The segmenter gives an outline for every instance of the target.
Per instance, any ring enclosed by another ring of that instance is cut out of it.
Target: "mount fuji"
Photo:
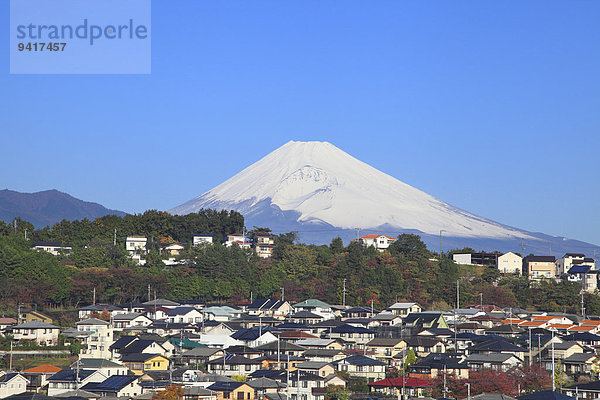
[[[173,214],[185,214],[208,208],[236,210],[245,216],[247,226],[266,226],[277,232],[298,231],[302,240],[315,243],[328,243],[335,235],[348,239],[356,236],[356,232],[389,234],[418,233],[428,245],[435,247],[441,231],[443,235],[445,250],[467,246],[478,249],[520,252],[524,243],[526,253],[551,252],[557,253],[599,249],[600,247],[582,242],[525,231],[478,216],[448,204],[368,165],[327,142],[300,142],[290,141],[213,189],[168,211]]]

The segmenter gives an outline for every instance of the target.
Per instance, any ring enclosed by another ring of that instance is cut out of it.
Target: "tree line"
[[[460,306],[466,306],[480,303],[574,313],[579,311],[581,285],[575,282],[546,280],[534,285],[525,277],[499,275],[495,268],[481,266],[479,270],[463,270],[448,257],[441,257],[428,249],[417,234],[403,234],[383,253],[354,241],[345,246],[341,238],[334,238],[328,246],[298,243],[293,232],[275,236],[273,258],[260,260],[251,249],[243,249],[236,245],[228,247],[219,244],[226,235],[241,230],[244,225],[243,215],[235,212],[205,210],[180,217],[153,210],[138,215],[106,216],[95,220],[63,221],[51,227],[36,229],[25,221],[18,220],[16,226],[0,222],[0,302],[7,304],[24,302],[50,306],[75,307],[91,304],[94,288],[97,302],[118,303],[148,300],[148,284],[152,294],[177,300],[197,299],[209,302],[238,302],[260,297],[279,297],[283,287],[288,301],[296,301],[314,297],[333,304],[342,303],[343,280],[346,279],[346,302],[350,305],[371,306],[380,310],[399,300],[414,301],[428,308],[449,309],[456,306],[456,285],[460,284]],[[188,248],[179,256],[180,266],[167,268],[158,250],[160,241],[190,242],[193,234],[214,234],[215,244]],[[136,265],[127,255],[124,242],[127,235],[143,235],[149,238],[147,264],[143,266]],[[73,245],[72,253],[58,256],[32,250],[30,244],[38,240],[53,240]],[[597,295],[585,294],[584,301],[587,314],[600,314],[600,300]]]

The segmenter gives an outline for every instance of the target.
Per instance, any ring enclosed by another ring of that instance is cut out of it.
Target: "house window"
[[[230,392],[224,392],[223,395],[224,399],[229,399],[230,397]]]
[[[237,393],[237,399],[240,400],[244,400],[244,392],[241,392],[241,391]]]

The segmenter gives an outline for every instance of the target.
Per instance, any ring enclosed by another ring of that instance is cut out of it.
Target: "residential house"
[[[27,386],[29,384],[29,380],[26,377],[19,373],[5,373],[0,370],[0,399],[19,394],[26,392]]]
[[[31,248],[35,250],[47,252],[56,256],[60,254],[69,254],[73,249],[71,245],[59,242],[49,241],[39,241],[32,244]]]
[[[83,342],[84,345],[81,351],[80,356],[83,358],[110,358],[111,356],[110,345],[114,342],[113,337],[113,329],[108,322],[95,318],[89,318],[78,322],[77,321],[76,326],[78,331],[84,333],[86,336]]]
[[[371,246],[375,247],[378,251],[382,252],[389,248],[389,246],[397,240],[397,239],[391,236],[379,234],[369,234],[359,237],[358,242],[366,246]]]
[[[249,375],[253,372],[260,369],[261,365],[261,361],[234,354],[228,354],[224,357],[221,357],[207,362],[206,366],[209,372],[229,376],[237,375],[244,376]]]
[[[427,380],[411,377],[399,377],[397,378],[388,378],[368,384],[371,392],[381,392],[388,396],[395,398],[404,398],[404,396],[408,396],[408,398],[424,398],[425,392],[432,384]]]
[[[332,364],[326,362],[304,361],[304,362],[297,364],[296,368],[301,371],[308,372],[312,373],[321,377],[325,377],[335,373],[335,369]]]
[[[558,276],[565,274],[572,267],[577,265],[582,266],[589,266],[595,269],[595,263],[593,258],[587,258],[584,254],[578,253],[567,253],[562,257],[555,261],[556,267],[556,271]]]
[[[195,308],[190,306],[179,306],[174,308],[173,308],[166,312],[167,321],[170,323],[177,323],[198,324],[202,322],[204,318],[204,316],[202,312]]]
[[[594,366],[598,361],[598,357],[593,353],[574,353],[560,361],[561,362],[566,373],[570,375],[581,374],[587,374],[591,373]]]
[[[133,328],[138,327],[146,327],[152,323],[151,319],[142,314],[136,313],[126,313],[124,314],[118,314],[113,317],[113,325],[115,330],[121,330]]]
[[[120,361],[132,372],[136,375],[141,375],[149,371],[165,371],[169,369],[169,359],[159,354],[143,353],[129,353],[123,355]]]
[[[202,244],[213,244],[213,235],[207,234],[194,234],[192,238],[192,245],[194,246],[198,246]]]
[[[306,360],[315,361],[324,361],[330,363],[340,360],[347,356],[340,350],[332,349],[308,349],[301,354]]]
[[[418,313],[422,312],[422,307],[418,303],[412,302],[396,302],[387,309],[394,314],[398,315],[402,317],[405,317],[412,313]]]
[[[483,252],[479,253],[469,252],[471,253],[453,253],[453,260],[456,264],[469,265],[494,266],[498,264],[498,253],[487,253]]]
[[[142,256],[146,254],[147,252],[146,246],[147,242],[147,238],[142,236],[128,236],[126,239],[126,248],[131,258],[139,264],[143,264],[146,262],[142,260]]]
[[[332,362],[338,371],[343,371],[348,373],[352,376],[365,377],[370,383],[385,378],[386,363],[363,355],[353,355],[337,361]]]
[[[589,293],[595,293],[598,288],[598,275],[600,271],[596,270],[593,266],[587,265],[574,265],[562,276],[568,280],[568,281],[581,283],[583,290]]]
[[[261,327],[246,328],[242,328],[231,335],[231,338],[235,339],[242,342],[246,345],[250,347],[256,347],[273,342],[277,342],[278,338],[271,332],[271,328]]]
[[[424,329],[441,328],[448,329],[448,325],[442,313],[436,312],[421,312],[417,313],[411,313],[404,319],[403,323],[409,328],[411,328],[417,332],[418,332]]]
[[[10,328],[15,340],[30,340],[39,345],[54,345],[58,344],[58,338],[60,331],[59,327],[45,322],[37,321],[30,321]]]
[[[596,380],[591,382],[583,383],[579,383],[572,385],[563,388],[563,393],[568,396],[578,399],[596,399],[600,398],[600,381]]]
[[[35,321],[44,322],[52,325],[53,321],[52,317],[40,311],[36,310],[22,310],[21,314],[18,317],[19,323],[27,322],[31,322]]]
[[[0,317],[0,335],[4,335],[3,334],[6,328],[11,327],[15,325],[17,325],[17,320],[14,318],[4,317]]]
[[[236,382],[216,382],[211,385],[207,387],[207,389],[217,393],[217,400],[250,400],[255,399],[255,392],[254,388],[247,383],[234,381]]]
[[[342,341],[337,339],[305,338],[307,339],[302,339],[294,342],[294,343],[307,349],[326,349],[341,350],[345,348]]]
[[[408,345],[404,339],[396,338],[375,338],[366,344],[368,351],[372,352],[374,357],[378,360],[383,361],[390,366],[395,356],[401,354],[405,354]]]
[[[468,379],[469,375],[469,368],[466,363],[462,362],[461,355],[450,353],[435,353],[427,356],[421,360],[409,366],[409,376],[425,380],[435,379],[439,374],[444,373],[449,374],[462,379]]]
[[[224,244],[226,247],[230,247],[236,244],[242,248],[248,249],[251,248],[252,243],[247,240],[245,236],[246,235],[238,234],[229,234],[231,235],[227,235],[227,238]]]
[[[246,308],[249,315],[264,317],[271,317],[279,319],[284,319],[291,313],[292,309],[291,305],[288,302],[274,299],[268,299],[262,298],[256,300]]]
[[[333,310],[332,306],[320,300],[316,299],[307,299],[307,300],[294,304],[293,307],[297,312],[302,311],[307,311],[320,316],[325,320],[335,319],[335,314]]]
[[[361,347],[365,345],[374,338],[375,332],[368,329],[347,324],[345,324],[336,327],[330,330],[327,336],[332,339],[340,339],[346,342],[346,346],[353,348]]]
[[[78,313],[79,319],[83,319],[90,318],[94,316],[98,317],[102,315],[102,313],[108,313],[108,316],[112,318],[113,315],[127,313],[125,309],[117,306],[106,304],[97,304],[95,305],[91,305],[79,308]]]
[[[45,388],[48,384],[48,378],[53,375],[62,370],[62,368],[47,364],[43,364],[35,367],[24,370],[22,373],[29,381],[28,387],[28,391],[39,392],[40,389]]]
[[[127,375],[129,371],[127,367],[119,363],[107,359],[99,358],[81,358],[72,364],[71,365],[71,369],[74,370],[78,369],[99,371],[106,377],[110,377],[116,375]]]
[[[404,339],[407,347],[413,350],[418,357],[425,357],[432,353],[442,353],[446,352],[446,343],[440,339],[433,338],[425,336],[414,336],[409,338]]]
[[[48,378],[48,390],[47,392],[48,396],[55,396],[75,390],[90,382],[99,383],[105,380],[107,377],[100,372],[93,370],[80,370],[64,369]]]
[[[160,254],[163,255],[162,254],[170,256],[176,256],[181,254],[181,253],[185,248],[185,244],[176,242],[171,242],[173,243],[161,243],[159,249]]]
[[[529,255],[523,259],[523,264],[522,268],[523,274],[532,280],[539,280],[543,278],[550,279],[556,276],[555,256],[541,256]]]
[[[141,395],[143,391],[142,387],[139,382],[139,377],[134,375],[114,375],[99,383],[88,383],[81,388],[81,390],[99,394],[103,397],[120,398],[132,398]]]
[[[498,257],[497,267],[500,273],[505,274],[516,274],[521,275],[522,273],[523,260],[522,257],[512,252],[508,252]]]
[[[274,243],[274,236],[267,232],[255,232],[252,236],[251,241],[257,255],[262,258],[268,258],[272,256],[273,250],[275,245]]]
[[[515,367],[522,366],[524,361],[512,354],[498,353],[476,353],[468,356],[465,360],[465,362],[470,369],[476,371],[484,369],[490,369],[505,372]]]

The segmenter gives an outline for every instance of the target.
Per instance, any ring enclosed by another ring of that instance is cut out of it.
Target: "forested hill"
[[[83,201],[57,190],[49,190],[32,193],[23,193],[6,189],[0,191],[0,220],[9,222],[18,217],[26,220],[39,228],[54,224],[64,219],[69,220],[75,220],[87,218],[93,219],[107,215],[112,215],[123,216],[127,214],[121,211],[108,209],[97,203]]]
[[[546,281],[534,286],[525,278],[514,276],[499,277],[496,268],[456,266],[446,253],[438,263],[438,255],[428,250],[417,235],[404,234],[385,252],[381,253],[354,242],[345,247],[339,238],[333,239],[330,245],[315,246],[297,243],[294,233],[277,235],[273,258],[265,260],[258,258],[251,249],[242,249],[236,245],[227,248],[219,243],[225,235],[240,230],[245,222],[242,215],[235,212],[204,210],[184,216],[173,216],[165,212],[151,211],[139,215],[107,216],[91,221],[87,220],[59,223],[50,228],[36,230],[26,221],[18,221],[16,232],[10,224],[0,223],[0,304],[35,303],[42,307],[54,305],[72,307],[91,303],[94,287],[98,302],[119,304],[124,302],[146,300],[148,284],[160,296],[177,300],[198,299],[210,302],[233,302],[250,300],[250,296],[279,297],[281,288],[285,288],[286,299],[292,301],[316,298],[335,304],[341,303],[343,280],[347,279],[347,305],[372,305],[378,310],[400,300],[415,301],[430,309],[448,309],[455,306],[456,281],[460,281],[460,306],[483,303],[575,313],[579,310],[581,286],[577,283]],[[214,234],[216,244],[199,247],[189,247],[180,257],[183,265],[167,268],[158,252],[159,244],[171,241],[189,243],[196,233]],[[146,266],[138,266],[129,259],[124,244],[126,236],[135,234],[148,237],[149,252]],[[72,254],[57,256],[31,250],[31,244],[38,240],[53,240],[73,245]],[[586,294],[584,298],[587,314],[600,314],[600,302],[597,296]],[[28,241],[23,237],[28,229]]]

